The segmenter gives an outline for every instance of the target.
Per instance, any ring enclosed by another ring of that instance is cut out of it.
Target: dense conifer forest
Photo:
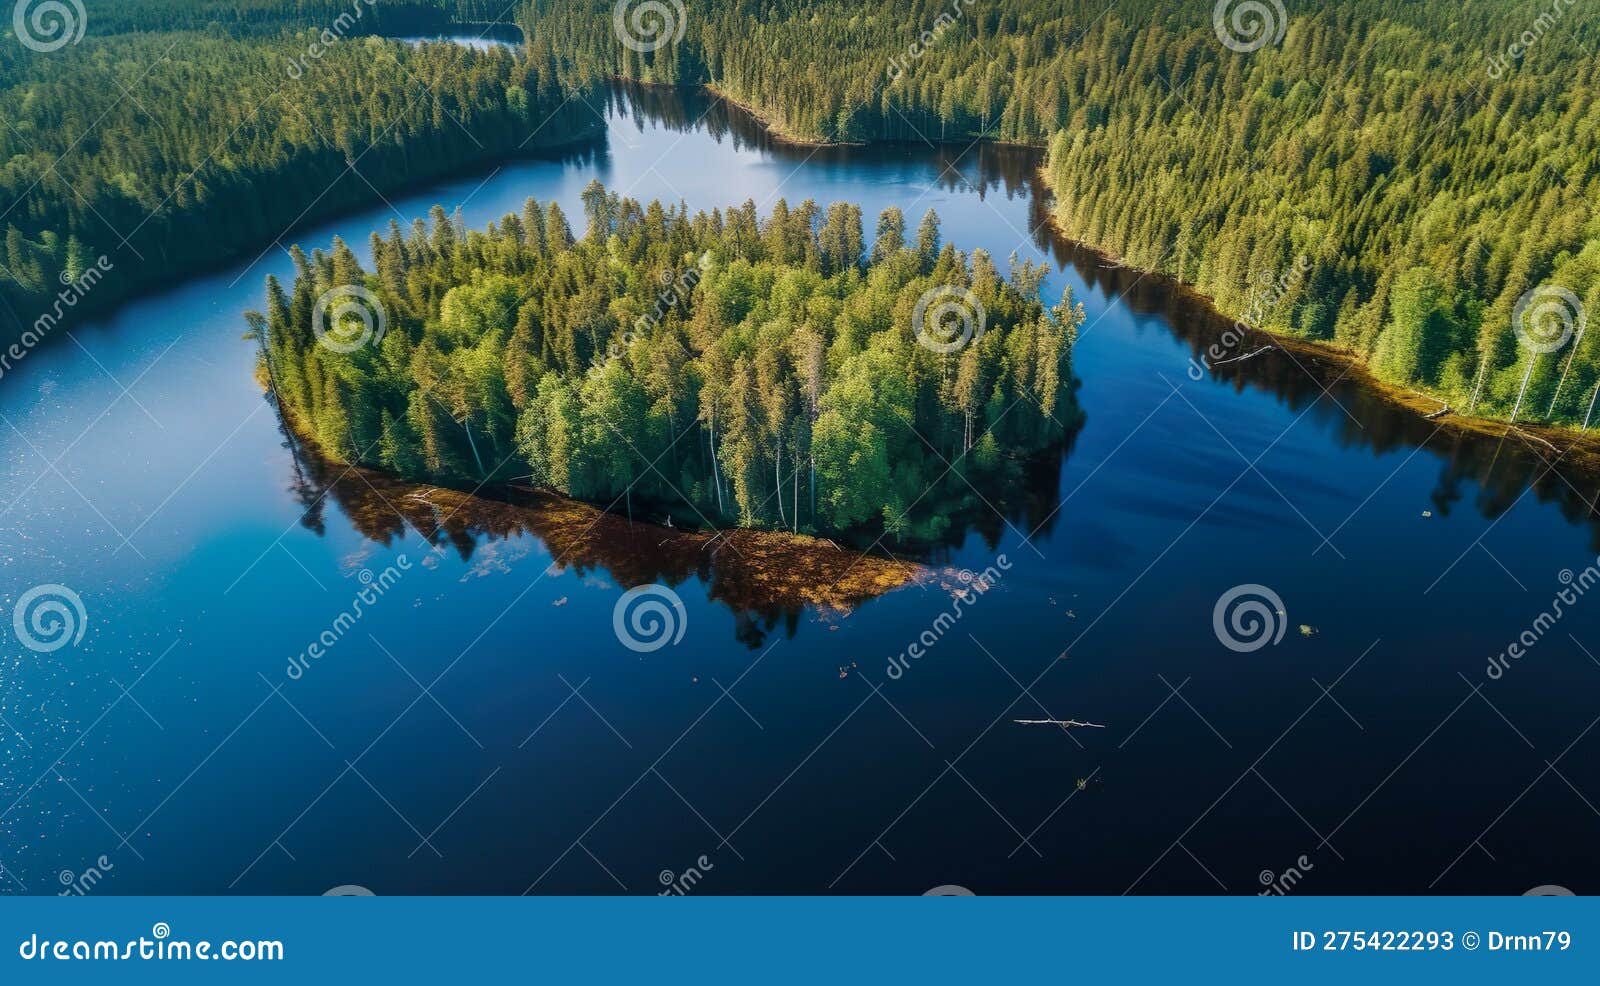
[[[709,84],[796,138],[835,141],[1017,141],[1044,147],[1060,230],[1139,268],[1167,272],[1212,298],[1226,315],[1356,352],[1382,381],[1434,394],[1460,412],[1588,426],[1600,391],[1600,339],[1583,329],[1600,301],[1596,102],[1600,17],[1569,0],[1451,5],[1373,0],[1253,6],[1254,21],[1233,3],[1178,5],[1150,0],[864,0],[704,0],[690,4],[556,0],[86,0],[91,30],[81,42],[44,54],[13,43],[0,50],[0,194],[8,203],[0,297],[12,338],[101,254],[117,262],[88,301],[98,305],[278,236],[301,212],[322,213],[472,160],[572,139],[594,126],[594,79],[607,74],[677,85]],[[406,48],[369,35],[437,29],[448,23],[519,23],[529,42],[514,54]],[[334,24],[340,38],[308,62],[305,51]],[[291,81],[284,67],[297,59],[308,69]]]
[[[429,222],[372,236],[373,272],[364,271],[346,243],[295,258],[299,272],[291,288],[270,280],[265,313],[250,316],[263,342],[262,366],[295,432],[337,461],[373,465],[403,477],[477,486],[491,482],[536,485],[630,513],[647,505],[652,520],[666,511],[705,526],[737,525],[834,534],[863,530],[908,540],[938,539],[965,508],[981,505],[979,487],[1003,489],[1020,479],[1027,456],[1060,444],[1077,421],[1070,353],[1082,310],[1068,297],[1047,309],[1039,297],[1044,268],[1014,259],[1004,272],[981,250],[969,256],[940,241],[938,217],[930,211],[912,232],[895,208],[879,216],[869,245],[858,206],[777,203],[762,219],[753,202],[707,213],[620,198],[591,182],[576,239],[559,205],[534,203],[478,232],[436,207]]]
[[[0,52],[0,201],[4,202],[0,287],[0,343],[47,334],[76,307],[100,307],[244,251],[265,249],[294,223],[372,200],[381,192],[477,161],[558,145],[599,132],[598,94],[567,80],[547,45],[479,52],[454,45],[410,46],[370,35],[447,23],[435,4],[379,4],[348,25],[348,35],[314,49],[321,31],[297,25],[332,23],[351,3],[294,4],[282,0],[218,3],[140,0],[89,6],[90,30],[81,42],[41,53],[10,40]],[[78,284],[105,257],[91,286]]]
[[[1600,337],[1583,333],[1577,310],[1600,311],[1600,138],[1600,19],[1591,8],[1562,1],[1457,4],[1360,0],[1256,6],[1267,18],[1255,35],[1248,17],[1226,21],[1233,48],[1213,21],[1213,5],[1134,0],[1001,0],[711,0],[686,6],[681,30],[647,35],[661,47],[644,51],[618,43],[611,5],[597,0],[534,0],[533,19],[562,52],[605,71],[648,81],[712,85],[795,137],[814,140],[1011,141],[1045,145],[1060,230],[1137,267],[1167,272],[1212,297],[1223,312],[1261,327],[1331,343],[1363,355],[1380,380],[1437,394],[1459,410],[1583,425],[1600,381]],[[1518,345],[1515,324],[1525,323],[1536,345]]]

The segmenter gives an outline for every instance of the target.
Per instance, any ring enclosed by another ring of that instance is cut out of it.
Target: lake
[[[1191,361],[1227,326],[1187,294],[1051,238],[1033,152],[996,146],[807,148],[774,143],[744,114],[703,95],[618,88],[603,140],[557,158],[509,160],[283,236],[310,249],[342,235],[365,259],[368,233],[443,205],[479,228],[537,197],[581,216],[580,190],[594,177],[628,197],[713,206],[854,200],[865,212],[938,210],[947,243],[1049,263],[1048,302],[1069,288],[1087,312],[1074,360],[1086,422],[1018,503],[982,511],[901,587],[808,603],[754,593],[738,573],[642,523],[462,498],[314,463],[291,448],[257,382],[242,312],[263,306],[265,276],[293,277],[282,247],[135,302],[31,354],[0,381],[8,467],[0,478],[0,618],[74,594],[82,604],[0,624],[0,885],[12,892],[317,894],[352,885],[379,893],[918,893],[951,885],[979,893],[1521,893],[1540,884],[1594,890],[1600,790],[1600,598],[1586,598],[1597,548],[1595,477],[1531,438],[1473,436],[1395,408],[1328,359],[1274,352],[1204,371]],[[675,641],[644,650],[614,623],[628,589],[665,581],[683,608],[661,607]],[[1015,720],[1078,720],[1075,729]]]

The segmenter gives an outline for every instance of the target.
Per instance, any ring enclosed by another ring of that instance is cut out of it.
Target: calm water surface
[[[785,149],[702,98],[620,95],[604,141],[558,160],[513,160],[284,237],[312,247],[342,236],[363,253],[369,232],[444,204],[478,228],[537,196],[580,215],[579,192],[592,177],[629,196],[712,207],[810,198],[941,214],[947,241],[1050,263],[1049,296],[1071,289],[1088,313],[1075,358],[1087,422],[1026,507],[983,518],[933,562],[980,571],[1004,555],[1011,569],[896,680],[887,665],[952,606],[947,584],[928,579],[841,612],[739,605],[693,570],[673,572],[688,620],[681,644],[641,655],[617,642],[612,609],[641,573],[615,552],[558,553],[538,526],[461,517],[430,541],[416,503],[297,464],[256,384],[240,313],[261,305],[264,276],[292,277],[282,249],[134,304],[30,356],[0,384],[7,467],[0,479],[0,616],[39,583],[71,586],[88,612],[82,642],[45,654],[23,648],[6,620],[0,662],[0,884],[12,892],[56,893],[92,865],[105,874],[95,892],[319,894],[339,884],[397,893],[658,893],[693,866],[699,892],[918,893],[946,883],[990,893],[1257,893],[1294,867],[1301,892],[1518,893],[1540,884],[1599,888],[1600,780],[1600,598],[1580,600],[1496,681],[1485,669],[1595,557],[1594,481],[1519,440],[1467,440],[1386,406],[1329,367],[1271,354],[1191,380],[1188,359],[1218,328],[1193,301],[1048,239],[1029,154],[992,148]],[[1243,583],[1269,586],[1282,601],[1283,639],[1246,654],[1225,648],[1212,627],[1218,597]],[[354,624],[332,631],[370,574],[411,566]],[[296,680],[288,663],[327,630],[337,641]],[[1067,732],[1014,719],[1078,719],[1104,725]]]

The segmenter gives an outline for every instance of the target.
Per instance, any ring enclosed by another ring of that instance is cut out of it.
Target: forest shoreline
[[[602,117],[578,135],[546,143],[538,143],[516,153],[488,152],[457,161],[436,170],[425,170],[392,185],[377,184],[377,198],[338,204],[324,211],[312,207],[276,238],[281,240],[309,227],[338,220],[367,210],[384,197],[416,192],[438,182],[474,175],[512,161],[556,159],[603,141],[608,127]],[[113,315],[126,306],[147,300],[196,279],[215,275],[274,240],[246,243],[214,254],[201,263],[170,269],[166,275],[141,283],[126,293],[96,292],[87,295],[62,327],[75,328],[92,319]],[[30,325],[19,322],[20,330],[26,330]]]
[[[1381,381],[1371,370],[1367,359],[1352,351],[1321,340],[1315,340],[1246,325],[1250,331],[1266,337],[1290,353],[1305,354],[1346,367],[1346,374],[1393,406],[1440,424],[1441,431],[1502,438],[1522,433],[1548,445],[1559,439],[1569,444],[1564,452],[1581,447],[1595,460],[1590,464],[1600,472],[1600,437],[1576,428],[1538,423],[1514,424],[1504,419],[1468,413],[1450,406],[1441,396]],[[712,84],[682,86],[611,76],[622,83],[677,91],[701,89],[746,114],[779,144],[808,148],[891,146],[924,142],[887,140],[850,142],[808,139],[791,134],[766,116],[759,108],[736,98]],[[1054,236],[1097,257],[1144,276],[1158,278],[1165,286],[1201,303],[1219,318],[1244,324],[1239,313],[1227,312],[1216,300],[1166,272],[1132,264],[1094,243],[1073,237],[1063,229],[1053,209],[1046,209],[1046,224]],[[1044,144],[978,138],[973,141],[941,141],[935,143],[950,146],[983,144],[1048,152]],[[1055,197],[1044,162],[1035,171],[1041,187]],[[1430,417],[1442,409],[1446,412],[1439,418]]]
[[[1095,245],[1068,235],[1059,223],[1053,211],[1046,210],[1046,224],[1054,236],[1088,254],[1146,278],[1157,279],[1162,286],[1200,304],[1221,320],[1231,320],[1251,333],[1271,340],[1275,345],[1294,356],[1302,356],[1340,366],[1344,379],[1351,379],[1391,406],[1425,420],[1434,421],[1440,431],[1477,437],[1506,438],[1521,434],[1549,446],[1561,456],[1580,448],[1587,459],[1586,468],[1600,474],[1600,436],[1580,430],[1538,423],[1514,424],[1503,419],[1471,414],[1449,406],[1442,398],[1413,388],[1401,387],[1379,379],[1372,372],[1366,359],[1347,349],[1319,340],[1313,340],[1248,325],[1222,308],[1215,299],[1163,271],[1139,267]],[[1556,439],[1567,443],[1566,449],[1554,446]],[[1050,188],[1041,168],[1040,181]]]

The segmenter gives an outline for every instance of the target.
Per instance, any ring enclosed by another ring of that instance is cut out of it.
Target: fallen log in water
[[[1278,348],[1276,345],[1271,344],[1260,347],[1252,352],[1230,359],[1217,362],[1210,364],[1213,368],[1216,367],[1244,361]]]

